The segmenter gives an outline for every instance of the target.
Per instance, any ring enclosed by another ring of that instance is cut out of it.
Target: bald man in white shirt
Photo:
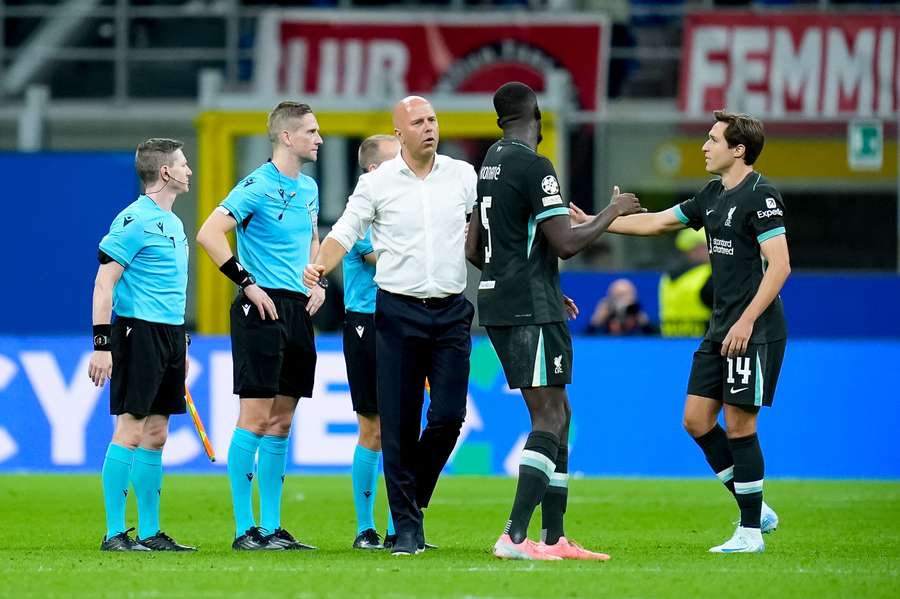
[[[470,329],[475,307],[462,295],[466,285],[465,228],[476,199],[477,176],[471,164],[438,154],[439,124],[430,102],[415,95],[398,102],[393,114],[395,133],[401,144],[401,153],[372,172],[361,176],[344,213],[323,242],[316,258],[304,270],[304,282],[311,286],[340,263],[342,258],[371,225],[371,240],[377,259],[375,282],[378,287],[375,313],[378,395],[384,464],[389,500],[397,534],[392,555],[413,555],[425,549],[422,509],[427,507],[441,471],[454,447],[465,416],[471,345]],[[430,383],[430,403],[425,431],[419,431],[426,376]]]

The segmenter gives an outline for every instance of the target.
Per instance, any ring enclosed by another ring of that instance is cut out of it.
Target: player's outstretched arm
[[[637,197],[630,193],[620,193],[619,188],[615,186],[611,203],[603,211],[587,220],[583,225],[571,227],[570,217],[563,215],[551,217],[541,222],[541,230],[558,256],[563,259],[568,259],[587,247],[609,228],[610,224],[619,217],[644,211]]]
[[[745,353],[751,336],[755,322],[758,318],[769,306],[779,294],[791,271],[788,247],[785,235],[781,234],[766,240],[759,247],[768,264],[756,294],[739,319],[731,328],[722,343],[721,355],[730,357],[741,356]]]
[[[125,269],[118,262],[110,261],[100,266],[95,279],[92,304],[92,321],[94,326],[102,325],[109,326],[111,321],[113,290]],[[94,350],[89,362],[89,376],[96,386],[102,387],[105,381],[111,378],[112,366],[112,359],[111,352],[107,350]]]
[[[481,223],[480,212],[476,209],[472,214],[468,226],[465,247],[465,252],[467,260],[475,267],[481,269],[483,268],[483,257],[481,249],[481,231],[482,227]]]
[[[607,228],[607,232],[621,234],[637,236],[653,236],[682,229],[686,226],[676,216],[674,207],[660,212],[632,214],[615,219]],[[591,217],[574,204],[570,204],[569,208],[571,221],[574,226],[581,226],[589,221]]]

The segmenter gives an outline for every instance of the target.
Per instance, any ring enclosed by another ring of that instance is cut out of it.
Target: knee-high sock
[[[125,519],[125,510],[130,476],[134,455],[134,450],[116,444],[110,443],[107,450],[101,473],[106,517],[106,539],[110,538],[126,530]]]
[[[764,467],[764,461],[757,434],[728,440],[735,460],[734,472],[735,496],[741,512],[741,526],[747,528],[760,528],[760,521],[763,497]]]
[[[137,499],[138,509],[138,538],[145,539],[154,535],[160,530],[159,518],[162,477],[162,450],[153,450],[139,447],[135,450],[131,478]]]
[[[526,538],[528,526],[535,507],[541,502],[555,468],[554,461],[558,452],[558,435],[545,431],[532,431],[528,437],[520,459],[519,474],[515,498],[506,530],[513,542],[519,543]]]
[[[233,510],[236,527],[235,537],[242,535],[250,528],[255,526],[252,504],[252,484],[257,450],[260,444],[261,437],[249,431],[240,428],[236,428],[228,451],[227,468],[232,494]]]
[[[282,494],[288,456],[288,438],[270,435],[265,435],[261,440],[259,447],[258,480],[260,499],[260,525],[267,533],[272,533],[281,526],[281,508]]]
[[[551,477],[542,501],[542,541],[550,545],[555,544],[564,534],[564,516],[567,507],[568,487],[568,443],[560,443],[555,463],[555,470]]]
[[[702,450],[708,463],[716,475],[729,491],[734,493],[734,461],[728,438],[725,432],[717,422],[712,429],[699,437],[694,437],[695,441]]]
[[[368,529],[375,529],[374,514],[374,507],[376,498],[378,467],[381,455],[381,451],[374,451],[357,444],[354,453],[352,467],[352,485],[354,504],[357,520],[357,534]]]

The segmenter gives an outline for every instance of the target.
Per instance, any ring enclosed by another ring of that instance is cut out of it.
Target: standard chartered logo
[[[716,238],[712,239],[711,253],[721,254],[726,255],[734,255],[734,249],[732,240],[724,240]]]

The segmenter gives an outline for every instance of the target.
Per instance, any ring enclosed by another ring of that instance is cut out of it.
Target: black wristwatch
[[[98,334],[93,337],[93,343],[95,351],[110,351],[110,338],[108,335]]]
[[[328,278],[322,277],[318,280],[317,285],[320,287],[327,290],[329,283],[327,279]]]

